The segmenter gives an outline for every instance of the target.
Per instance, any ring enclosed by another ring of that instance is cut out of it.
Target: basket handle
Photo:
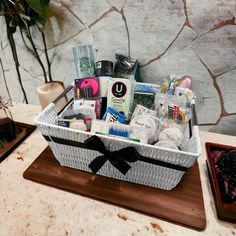
[[[66,94],[72,90],[70,89],[74,89],[72,88],[75,86],[71,85],[69,86],[65,89],[63,93],[60,94],[52,103],[56,104],[56,103],[64,97],[67,99],[66,95],[68,95]]]
[[[198,125],[198,123],[196,111],[196,107],[193,103],[192,110],[192,116],[191,123],[192,121],[192,126],[197,125]]]

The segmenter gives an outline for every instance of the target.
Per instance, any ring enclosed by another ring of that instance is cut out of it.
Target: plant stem
[[[36,57],[36,58],[38,61],[43,71],[44,79],[45,79],[45,83],[48,83],[47,78],[47,76],[46,71],[42,62],[40,58],[34,42],[29,28],[27,28],[27,38],[28,38],[30,42]]]
[[[26,42],[23,34],[22,29],[23,28],[19,27],[22,40],[25,46],[30,53],[34,55],[32,56],[35,56],[34,51],[28,46]]]
[[[15,63],[15,67],[17,72],[18,80],[20,84],[21,89],[23,93],[24,99],[26,103],[27,104],[28,104],[28,100],[23,86],[22,81],[21,75],[19,69],[19,62],[17,53],[14,39],[13,34],[11,31],[11,30],[8,25],[7,23],[7,32],[8,40],[9,40],[12,53]]]
[[[41,32],[43,41],[45,54],[48,68],[49,81],[51,82],[53,81],[51,73],[51,62],[50,62],[48,54],[46,41],[44,32]]]
[[[1,58],[0,59],[0,63],[3,75],[3,77],[6,89],[9,97],[10,101],[12,101],[11,97],[7,83],[4,69],[3,64]]]

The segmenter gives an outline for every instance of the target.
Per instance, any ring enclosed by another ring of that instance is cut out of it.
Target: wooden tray
[[[197,163],[187,172],[179,185],[173,190],[169,191],[163,190],[117,180],[70,168],[60,166],[59,162],[54,157],[51,150],[48,146],[23,174],[24,178],[61,189],[103,201],[152,216],[164,219],[171,222],[176,223],[199,230],[204,230],[206,226],[206,222],[203,198],[198,165]]]

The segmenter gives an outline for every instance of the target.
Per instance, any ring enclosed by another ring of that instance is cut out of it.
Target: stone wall
[[[197,110],[198,122],[203,130],[236,135],[236,4],[236,0],[126,0],[70,0],[52,0],[51,5],[55,15],[48,21],[46,33],[52,67],[52,73],[54,80],[62,80],[67,86],[76,76],[72,50],[74,46],[81,44],[92,44],[96,60],[104,59],[115,60],[114,53],[120,53],[138,59],[141,65],[141,77],[143,81],[148,82],[160,83],[168,74],[191,75],[193,79],[193,84],[197,97]],[[23,82],[30,103],[38,104],[38,99],[35,92],[36,87],[44,82],[41,69],[32,53],[26,48],[18,31],[15,35],[20,59],[20,70],[23,78]],[[23,102],[23,97],[18,83],[9,45],[6,38],[4,19],[0,20],[0,37],[1,43],[0,56],[1,60],[0,69],[0,94],[7,96],[5,81],[6,80],[12,99]],[[33,35],[36,39],[42,61],[45,55],[42,48],[40,35],[33,31]]]

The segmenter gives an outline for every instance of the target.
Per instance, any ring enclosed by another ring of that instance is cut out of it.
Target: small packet
[[[186,102],[186,104],[184,104],[188,107],[191,107],[191,105],[195,104],[195,99],[196,97],[191,89],[186,88],[178,86],[175,88],[175,92],[174,94],[178,96],[183,96],[185,98]]]
[[[159,93],[156,94],[155,103],[155,110],[156,110],[159,117],[161,117],[169,119],[179,124],[184,124],[188,122],[191,118],[192,114],[191,109],[185,106],[186,105],[186,101],[184,97],[182,96],[171,95]]]
[[[155,102],[154,106],[156,111],[157,111],[158,115],[162,117],[167,117],[168,113],[168,105],[170,104],[174,104],[179,107],[184,107],[185,105],[185,99],[183,97],[172,95],[165,94],[161,93],[157,93],[155,98]]]
[[[139,105],[136,105],[135,109],[132,115],[131,120],[135,118],[136,116],[144,114],[148,114],[155,117],[157,114],[158,113],[154,110],[149,109],[144,106],[137,104]]]
[[[159,119],[146,113],[147,114],[143,113],[144,114],[137,115],[132,118],[130,122],[130,126],[136,126],[144,128],[147,128],[151,130],[150,137],[149,135],[148,143],[151,144],[157,141],[159,134]]]
[[[73,119],[68,120],[66,119],[58,119],[57,124],[60,126],[64,127],[71,128],[79,130],[86,131],[88,130],[86,125],[82,119],[81,120]]]
[[[82,98],[90,98],[99,97],[99,83],[97,78],[93,77],[86,77],[88,78],[75,79],[75,98],[79,99]]]
[[[169,128],[173,128],[174,127],[180,130],[182,134],[183,132],[183,135],[186,131],[187,124],[179,125],[181,124],[176,123],[172,120],[165,118],[161,117],[163,118],[159,118],[159,125],[158,130],[159,128],[159,133],[160,133],[164,130]]]
[[[78,119],[76,120],[87,118],[96,119],[96,115],[94,110],[90,107],[81,106],[77,109],[73,110],[67,110],[62,113],[59,117],[59,118],[66,119]]]
[[[116,54],[116,60],[114,72],[114,77],[121,78],[122,78],[139,81],[139,65],[138,60],[133,59],[129,57],[118,54]]]
[[[155,94],[160,90],[160,86],[158,85],[147,83],[143,83],[137,82],[136,84],[135,82],[134,91],[135,92],[146,93],[150,93]]]
[[[139,104],[147,108],[152,109],[154,105],[155,98],[155,94],[151,93],[143,92],[134,92],[133,105],[133,109],[135,109],[136,105]]]
[[[175,91],[175,87],[176,87],[178,83],[177,79],[178,81],[178,79],[176,75],[170,75],[168,78],[164,79],[161,87],[161,92],[164,93],[168,94],[173,95]]]
[[[127,118],[126,116],[118,112],[110,107],[108,107],[102,119],[104,121],[116,123],[120,123],[124,124]]]
[[[96,114],[96,118],[99,119],[101,114],[101,98],[92,98],[90,99],[82,99],[74,100],[73,104],[73,108],[74,110],[78,109],[82,106],[87,107],[91,107],[89,108],[93,109]]]
[[[94,76],[95,69],[94,66],[94,57],[92,45],[80,45],[82,46],[77,46],[73,48],[74,59],[77,73],[78,78],[83,78],[87,77]]]

